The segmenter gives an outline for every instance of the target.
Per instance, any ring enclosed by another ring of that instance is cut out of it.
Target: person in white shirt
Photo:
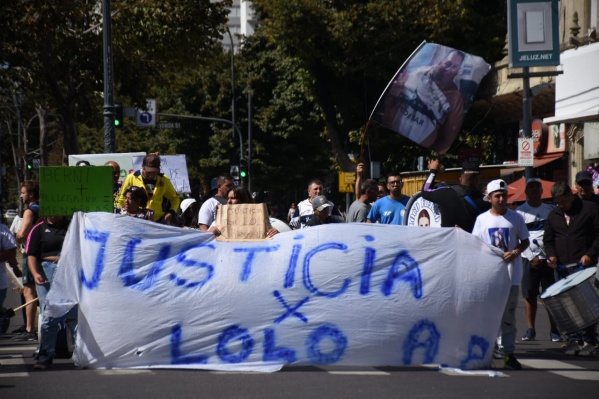
[[[537,297],[556,281],[555,270],[547,266],[547,260],[543,245],[543,234],[547,217],[552,210],[554,206],[542,202],[543,189],[540,179],[530,178],[526,181],[525,192],[528,200],[515,210],[523,217],[529,231],[531,244],[522,254],[523,270],[523,275],[521,287],[525,305],[527,324],[527,329],[522,338],[523,341],[535,340],[536,336],[535,324],[537,309]],[[563,339],[557,328],[554,319],[549,315],[550,327],[550,337],[553,342],[561,342]]]
[[[227,196],[230,190],[234,188],[234,184],[233,177],[229,175],[223,174],[218,177],[217,182],[217,192],[215,195],[204,202],[201,207],[198,214],[198,228],[202,231],[207,231],[216,219],[216,210],[219,205],[223,205],[227,203]]]
[[[472,233],[490,246],[500,245],[499,248],[504,251],[502,257],[504,261],[508,263],[508,270],[512,285],[501,322],[501,339],[504,355],[504,368],[518,370],[523,368],[514,355],[516,335],[516,309],[518,301],[519,286],[522,278],[522,264],[520,255],[529,245],[529,234],[522,216],[507,207],[507,184],[502,180],[497,179],[490,182],[487,186],[487,195],[483,198],[491,203],[491,209],[479,215],[476,220]],[[498,232],[501,232],[502,240],[495,240]]]

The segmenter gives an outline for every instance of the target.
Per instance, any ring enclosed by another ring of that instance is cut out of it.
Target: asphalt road
[[[69,359],[58,359],[50,370],[34,371],[32,355],[36,347],[36,342],[19,343],[11,342],[11,334],[0,337],[0,398],[27,398],[31,397],[58,398],[179,398],[183,397],[252,398],[327,398],[331,397],[354,398],[560,398],[568,397],[591,398],[599,397],[599,357],[585,358],[564,355],[560,344],[549,341],[549,326],[546,314],[541,306],[537,322],[537,340],[525,342],[518,340],[516,353],[525,369],[520,371],[504,371],[501,360],[495,360],[493,369],[462,374],[451,370],[441,370],[437,367],[287,367],[276,373],[219,372],[188,370],[78,370]],[[518,312],[518,338],[525,332],[524,304],[521,300]],[[20,313],[11,320],[9,332],[20,326],[22,319]],[[18,305],[15,293],[10,292],[5,306],[14,307]]]

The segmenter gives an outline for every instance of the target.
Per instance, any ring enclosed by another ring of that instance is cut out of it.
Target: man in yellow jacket
[[[156,221],[166,224],[170,224],[172,219],[176,216],[180,203],[180,199],[170,179],[162,173],[160,173],[160,157],[158,153],[152,153],[144,157],[141,169],[129,174],[123,183],[118,200],[118,207],[124,207],[124,194],[128,186],[134,186],[141,187],[145,189],[149,199],[147,208],[154,210],[154,217]]]

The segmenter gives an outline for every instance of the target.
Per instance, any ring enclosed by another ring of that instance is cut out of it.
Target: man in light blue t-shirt
[[[374,203],[367,217],[367,223],[374,223],[403,225],[403,217],[405,212],[405,208],[410,198],[410,197],[402,194],[403,182],[399,173],[391,173],[387,179],[387,188],[390,193],[389,195],[381,198]]]

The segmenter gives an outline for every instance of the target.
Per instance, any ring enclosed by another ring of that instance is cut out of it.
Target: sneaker
[[[535,340],[536,334],[536,332],[534,328],[528,328],[525,333],[522,337],[521,340],[524,341],[530,341]]]
[[[563,336],[560,333],[556,332],[550,332],[550,337],[551,341],[556,342],[563,342],[564,340]]]
[[[579,342],[569,342],[566,347],[565,351],[565,355],[573,356],[579,353],[582,348],[578,343]]]
[[[515,370],[519,370],[523,369],[521,364],[512,353],[511,355],[506,355],[504,359],[504,368],[507,369]]]
[[[26,327],[27,326],[23,325],[22,326],[16,329],[11,332],[13,334],[20,334],[26,332]]]
[[[38,360],[34,365],[33,368],[36,370],[45,370],[51,367],[53,362],[53,358],[51,357],[46,357],[42,360]]]
[[[33,332],[28,332],[26,331],[12,338],[11,340],[17,342],[33,341],[37,341],[37,333]]]
[[[595,356],[596,352],[596,350],[595,345],[589,343],[585,343],[582,347],[578,353],[579,356],[590,357]]]

